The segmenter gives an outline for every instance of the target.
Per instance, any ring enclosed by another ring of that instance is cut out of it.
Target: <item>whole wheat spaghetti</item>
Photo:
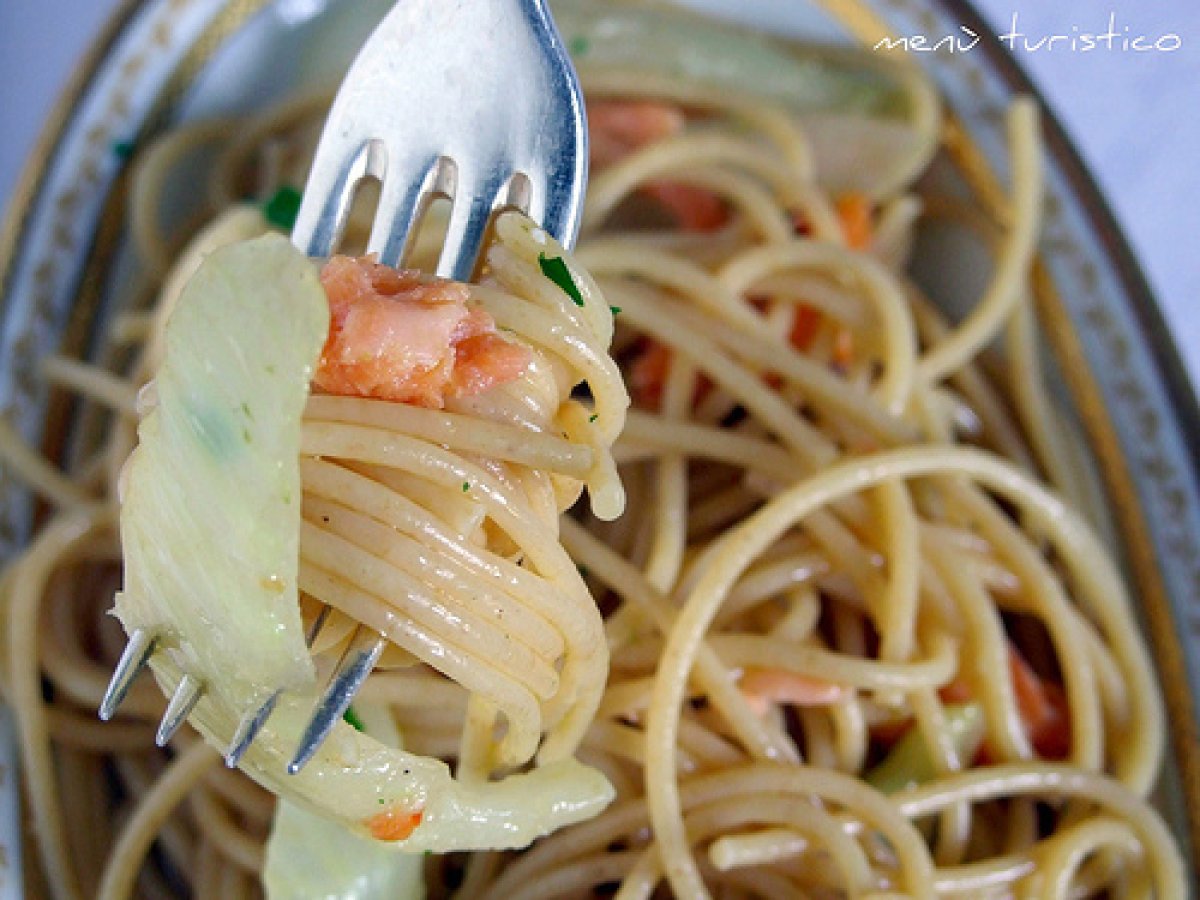
[[[335,656],[360,622],[392,641],[355,705],[383,716],[408,753],[451,762],[457,783],[489,786],[572,757],[612,788],[612,802],[518,850],[509,845],[425,857],[427,895],[496,898],[617,897],[1184,897],[1185,877],[1178,847],[1149,800],[1162,761],[1165,727],[1154,671],[1114,556],[1097,533],[1096,496],[1074,462],[1074,439],[1042,386],[1029,284],[1042,200],[1037,107],[1021,98],[1007,111],[1011,166],[1003,225],[978,227],[994,254],[990,282],[966,317],[951,324],[904,273],[922,214],[977,228],[961,202],[919,195],[913,183],[938,147],[937,99],[919,75],[863,59],[861,66],[891,83],[903,115],[802,116],[775,97],[660,71],[637,72],[581,58],[592,131],[592,174],[583,238],[569,256],[518,215],[503,218],[471,299],[530,359],[519,378],[436,408],[316,389],[299,428],[301,616],[335,610],[310,650],[317,663]],[[3,689],[20,722],[26,794],[44,886],[55,896],[258,896],[266,858],[287,852],[281,834],[263,851],[277,810],[274,795],[232,771],[187,728],[162,752],[151,740],[164,700],[148,679],[138,683],[112,724],[93,717],[124,636],[106,613],[121,582],[117,495],[121,469],[135,444],[139,393],[170,350],[162,329],[190,274],[212,250],[267,231],[259,200],[299,181],[325,102],[316,97],[239,126],[237,141],[207,124],[177,129],[139,153],[128,220],[149,302],[130,305],[111,331],[111,369],[53,359],[44,375],[108,417],[105,440],[65,472],[0,431],[0,456],[54,508],[28,549],[3,575],[7,629]],[[209,223],[188,236],[161,233],[158,192],[199,145],[214,146]],[[848,185],[830,175],[829,134],[871,142],[882,120],[904,138],[882,164]],[[515,792],[502,796],[516,810],[543,797]],[[417,241],[416,264],[437,244],[433,233]],[[571,506],[586,487],[592,507]]]

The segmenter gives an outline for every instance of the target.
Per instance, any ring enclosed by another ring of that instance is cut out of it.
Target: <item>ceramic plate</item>
[[[389,2],[381,0],[126,0],[57,107],[24,173],[0,238],[0,412],[37,445],[65,447],[62,417],[48,416],[47,392],[34,376],[39,358],[66,344],[83,350],[108,316],[122,276],[121,190],[130,144],[140,143],[170,122],[265,107],[298,91],[331,85]],[[1082,428],[1110,509],[1111,535],[1137,596],[1165,690],[1173,739],[1160,802],[1182,846],[1195,850],[1200,829],[1200,743],[1197,729],[1200,670],[1200,414],[1154,299],[1097,189],[1058,125],[1047,115],[1047,205],[1035,288],[1059,400]],[[874,46],[884,35],[957,35],[962,24],[984,37],[970,52],[920,55],[946,100],[949,139],[938,177],[952,178],[974,194],[985,212],[997,214],[996,194],[1008,175],[1002,113],[1015,94],[1033,92],[1027,78],[974,12],[959,0],[689,0],[688,6],[778,33]],[[22,896],[17,770],[10,722],[0,709],[0,897]],[[28,535],[34,503],[0,468],[0,561],[12,555]],[[953,297],[973,275],[963,264],[924,269],[924,278],[934,296]]]

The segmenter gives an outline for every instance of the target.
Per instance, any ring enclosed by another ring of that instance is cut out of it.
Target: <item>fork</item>
[[[436,265],[436,275],[466,281],[472,277],[491,218],[500,210],[515,209],[525,213],[565,246],[572,246],[579,229],[587,167],[585,114],[579,83],[544,0],[401,0],[375,29],[352,64],[336,96],[320,138],[292,235],[292,242],[309,257],[326,258],[335,252],[345,229],[355,193],[365,179],[378,179],[381,189],[366,250],[387,265],[401,266],[422,218],[435,197],[449,198],[451,207],[445,240]],[[388,641],[378,631],[359,625],[329,677],[287,770],[297,773],[316,752],[370,674]],[[148,629],[135,629],[118,663],[99,710],[101,719],[110,719],[136,676],[157,649],[158,636]],[[202,678],[185,672],[168,704],[155,738],[160,747],[166,744],[190,714],[206,689]],[[283,695],[279,688],[240,721],[224,759],[229,767],[237,766]],[[310,626],[307,638],[310,647],[328,616],[326,607]]]

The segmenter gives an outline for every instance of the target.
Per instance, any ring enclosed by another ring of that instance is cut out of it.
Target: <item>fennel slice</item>
[[[293,689],[311,683],[316,675],[306,647],[298,601],[297,574],[301,490],[298,463],[300,423],[312,375],[329,326],[328,306],[314,265],[277,234],[219,248],[208,256],[185,287],[166,325],[164,360],[153,381],[156,404],[139,426],[139,444],[127,464],[121,518],[126,581],[116,600],[116,614],[129,633],[142,626],[160,635],[159,648],[239,713],[252,709],[276,688]]]

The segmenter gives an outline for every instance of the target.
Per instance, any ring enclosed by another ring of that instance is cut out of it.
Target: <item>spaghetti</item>
[[[606,775],[615,800],[587,820],[540,838],[528,849],[431,856],[424,863],[428,896],[541,898],[614,891],[624,900],[668,891],[677,897],[1185,896],[1180,851],[1148,798],[1160,773],[1164,711],[1130,597],[1091,521],[1098,504],[1077,470],[1037,366],[1035,315],[1027,291],[1041,202],[1037,109],[1019,99],[1008,112],[1013,170],[1004,229],[981,236],[993,243],[992,279],[972,313],[951,325],[903,272],[917,221],[937,201],[913,193],[913,181],[937,149],[937,99],[908,69],[887,72],[907,114],[887,127],[904,131],[887,163],[857,184],[831,177],[826,128],[843,137],[872,134],[871,113],[799,117],[776,97],[581,60],[596,150],[583,236],[569,269],[586,302],[578,307],[537,267],[544,247],[525,223],[511,217],[501,228],[483,285],[472,290],[497,322],[536,350],[544,391],[527,383],[474,397],[444,412],[346,397],[314,396],[303,419],[301,587],[340,612],[312,651],[325,654],[361,620],[389,635],[422,626],[448,644],[455,640],[436,619],[410,609],[395,632],[373,618],[347,563],[403,500],[405,524],[445,547],[438,565],[410,574],[400,593],[435,587],[436,571],[464,597],[491,584],[481,573],[503,569],[511,577],[513,626],[529,652],[505,664],[487,645],[474,648],[459,670],[397,642],[359,701],[388,711],[410,753],[457,761],[459,779],[480,783],[534,758],[575,756]],[[179,253],[158,243],[153,187],[198,144],[220,140],[199,125],[145,150],[136,166],[131,232],[147,265],[179,256],[146,283],[161,286],[156,307],[128,315],[113,334],[144,348],[127,381],[56,362],[48,374],[92,402],[111,408],[114,421],[106,445],[64,477],[4,434],[3,457],[60,510],[2,582],[8,613],[5,695],[19,715],[31,813],[45,873],[56,896],[172,896],[185,881],[195,896],[253,896],[258,892],[275,800],[182,732],[167,753],[152,748],[162,698],[147,684],[137,684],[114,724],[91,719],[120,646],[120,631],[104,620],[119,574],[114,505],[117,472],[135,442],[127,399],[161,361],[162,312],[206,250],[263,229],[253,206],[232,205]],[[302,101],[244,129],[213,167],[219,207],[252,178],[267,193],[297,182],[323,101]],[[544,674],[575,683],[570,702],[549,700],[520,712],[500,695],[567,646],[578,648],[579,669]],[[492,728],[498,707],[507,711],[514,743],[498,754]],[[602,517],[576,511],[559,521],[586,482]],[[620,431],[625,387],[635,400],[614,451],[626,507],[607,445]],[[605,618],[555,612],[554,590]],[[112,847],[104,822],[125,822]],[[530,510],[506,519],[515,496]],[[589,385],[585,399],[570,399],[575,383]]]

